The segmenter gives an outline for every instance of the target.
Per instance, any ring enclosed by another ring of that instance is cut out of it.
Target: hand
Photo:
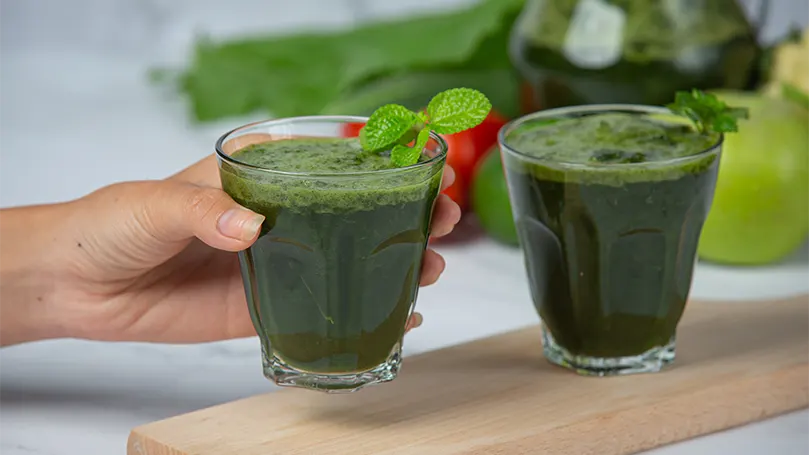
[[[250,246],[257,238],[262,217],[240,206],[221,190],[215,158],[211,156],[165,180],[130,182],[110,185],[75,201],[51,206],[5,210],[2,218],[3,264],[12,261],[23,266],[37,257],[44,257],[42,264],[29,263],[30,273],[16,273],[20,280],[12,289],[3,284],[2,345],[43,338],[70,337],[116,341],[200,342],[256,335],[246,305],[236,252]],[[460,218],[460,208],[450,199],[442,194],[437,201],[432,224],[432,237],[449,234]],[[444,259],[431,249],[425,253],[420,284],[425,287],[435,282],[445,267]],[[454,171],[446,166],[442,190],[454,181]],[[408,330],[421,324],[421,315],[415,313],[408,323]],[[4,282],[14,278],[14,270],[6,270],[2,276]],[[16,321],[26,321],[10,327]]]

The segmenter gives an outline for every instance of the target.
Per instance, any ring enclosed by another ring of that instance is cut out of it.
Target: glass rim
[[[345,115],[313,115],[309,116],[298,116],[273,119],[265,119],[241,125],[226,132],[219,137],[215,144],[215,152],[218,158],[232,165],[256,171],[280,176],[295,177],[340,178],[346,177],[381,176],[395,174],[422,168],[430,167],[445,158],[448,152],[448,146],[443,137],[436,133],[431,131],[430,136],[438,145],[439,151],[435,156],[425,161],[404,167],[376,170],[348,172],[298,172],[284,171],[246,163],[236,159],[224,152],[223,145],[232,135],[240,131],[263,125],[271,127],[285,124],[308,123],[333,123],[337,124],[352,123],[366,123],[370,117]],[[337,136],[322,136],[326,137],[339,137]]]
[[[497,137],[500,149],[533,163],[575,169],[584,169],[591,170],[595,169],[634,168],[652,167],[660,165],[668,165],[680,162],[690,161],[714,152],[722,146],[725,138],[724,133],[720,133],[715,143],[697,153],[685,156],[647,162],[633,163],[612,163],[599,165],[586,163],[557,160],[544,160],[540,158],[520,151],[508,145],[506,135],[518,127],[535,120],[542,119],[567,116],[572,114],[587,113],[595,113],[622,112],[634,114],[659,114],[676,115],[670,109],[660,106],[612,103],[613,104],[600,104],[568,106],[541,110],[515,118],[501,127]]]

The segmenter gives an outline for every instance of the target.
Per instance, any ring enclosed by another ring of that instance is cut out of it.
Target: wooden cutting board
[[[293,389],[286,389],[197,411],[133,429],[128,442],[128,455],[314,454],[512,455],[531,454],[568,455],[606,455],[629,454],[781,414],[809,406],[809,295],[785,300],[762,302],[690,303],[678,334],[678,351],[676,363],[663,373],[609,378],[581,377],[547,363],[542,357],[538,326],[406,358],[398,380],[343,396]]]

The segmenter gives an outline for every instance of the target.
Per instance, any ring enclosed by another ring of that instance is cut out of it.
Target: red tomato
[[[448,161],[458,173],[462,174],[467,182],[472,180],[472,174],[476,165],[497,142],[497,135],[501,127],[508,121],[493,111],[482,123],[474,128],[452,135],[445,135],[449,148]]]
[[[497,137],[499,130],[509,121],[494,111],[491,111],[485,120],[479,125],[474,128],[458,133],[458,135],[466,135],[470,137],[473,142],[477,159],[481,159],[497,142]]]
[[[365,123],[346,123],[342,125],[341,130],[342,137],[358,137],[361,130]]]
[[[507,123],[507,119],[492,111],[482,123],[474,128],[451,135],[442,135],[448,144],[448,153],[447,162],[456,171],[456,179],[461,183],[455,183],[444,192],[459,204],[464,212],[468,207],[468,200],[469,186],[473,179],[473,173],[478,163],[497,142],[497,134],[502,126]]]

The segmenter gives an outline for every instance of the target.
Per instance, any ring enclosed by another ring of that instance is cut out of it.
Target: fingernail
[[[411,329],[417,328],[422,325],[423,319],[422,315],[419,313],[414,313],[412,319],[411,325]]]
[[[235,208],[227,211],[218,219],[218,229],[221,234],[227,237],[239,240],[251,240],[258,232],[265,218],[264,216],[243,208]]]

